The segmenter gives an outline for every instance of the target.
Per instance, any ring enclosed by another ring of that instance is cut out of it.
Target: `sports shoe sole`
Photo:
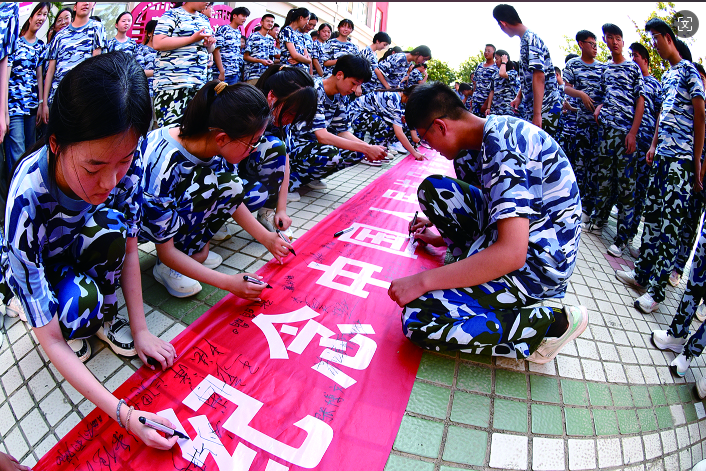
[[[684,345],[670,345],[662,344],[658,341],[656,341],[654,337],[654,332],[650,336],[651,343],[659,350],[669,350],[678,354],[682,352],[684,348]]]
[[[202,263],[203,266],[210,269],[214,269],[218,267],[222,264],[223,260],[219,255],[217,259],[214,259],[218,262],[209,262],[209,261],[208,257],[207,260]]]
[[[172,296],[179,298],[184,298],[192,296],[200,292],[202,288],[201,284],[197,282],[192,292],[183,292],[177,291],[169,287],[168,283],[163,279],[161,274],[155,269],[153,269],[153,275],[156,281],[163,285]]]
[[[699,398],[703,400],[705,397],[706,399],[706,390],[702,390],[700,386],[701,382],[699,381],[697,381],[695,385],[695,389],[697,394]]]
[[[659,308],[659,303],[655,303],[649,308],[643,308],[643,306],[636,300],[634,303],[634,307],[641,312],[645,314],[649,314],[658,310]]]
[[[82,345],[86,347],[84,348],[78,352],[74,352],[82,363],[85,363],[90,357],[92,352],[90,344],[86,339],[84,344]],[[80,342],[80,341],[84,339],[75,339],[74,341]]]
[[[136,349],[134,347],[128,350],[119,346],[120,345],[115,344],[105,335],[103,326],[96,332],[96,336],[107,344],[111,349],[115,353],[122,356],[129,357],[133,357],[137,355]]]
[[[615,257],[622,257],[623,253],[621,249],[619,252],[618,252],[611,250],[611,248],[610,246],[607,250],[607,252],[611,255]]]
[[[675,377],[682,378],[685,376],[686,372],[685,370],[684,374],[680,374],[676,365],[670,365],[670,370]]]
[[[557,345],[551,354],[547,356],[540,355],[539,348],[531,355],[527,359],[528,361],[539,364],[544,364],[554,360],[560,351],[571,341],[575,339],[583,333],[587,327],[588,323],[588,314],[586,306],[579,306],[579,308],[582,312],[582,319],[580,323],[572,333],[566,338],[561,340],[557,339]]]
[[[616,271],[616,279],[617,279],[627,286],[631,287],[637,291],[640,292],[645,292],[645,288],[640,285],[635,281],[629,281],[622,278],[618,275],[618,271]]]
[[[320,190],[327,189],[328,187],[323,181],[321,185],[318,185],[311,182],[306,184],[307,187],[314,190]]]

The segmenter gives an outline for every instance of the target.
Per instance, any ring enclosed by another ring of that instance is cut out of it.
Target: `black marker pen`
[[[138,420],[141,423],[146,426],[162,432],[166,434],[176,436],[182,439],[189,439],[191,438],[178,430],[172,429],[159,423],[153,421],[142,416],[140,416]]]
[[[282,240],[286,242],[291,244],[291,240],[286,236],[278,229],[276,229],[276,232]],[[296,255],[295,251],[291,248],[288,249],[295,257]]]
[[[245,275],[243,277],[244,281],[260,285],[266,285],[266,288],[268,288],[272,289],[272,286],[271,286],[267,283],[255,278]]]
[[[355,229],[354,227],[350,227],[343,230],[339,231],[334,234],[334,237],[338,237],[342,235]]]
[[[412,227],[417,224],[418,211],[415,211],[415,214],[410,227],[409,235],[411,238],[412,232],[411,227]]]

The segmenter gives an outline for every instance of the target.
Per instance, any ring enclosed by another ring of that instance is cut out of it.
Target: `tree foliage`
[[[459,68],[456,71],[456,77],[457,81],[462,82],[471,83],[471,76],[474,72],[477,66],[482,63],[485,62],[485,58],[483,54],[483,51],[479,51],[476,55],[470,57],[460,64]]]
[[[454,72],[446,62],[441,61],[434,59],[432,59],[426,62],[427,65],[428,81],[437,81],[449,85],[455,81],[456,77]]]

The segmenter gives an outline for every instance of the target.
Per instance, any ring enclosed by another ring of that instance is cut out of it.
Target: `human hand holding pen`
[[[287,256],[293,249],[292,244],[284,240],[279,236],[277,232],[268,232],[268,234],[263,238],[262,242],[268,250],[281,264],[283,258]]]
[[[262,281],[262,277],[255,274],[244,273],[230,276],[228,285],[226,287],[227,290],[239,297],[254,301],[261,301],[261,297],[263,290],[269,286],[266,282],[259,283],[248,281],[248,277],[254,280]]]
[[[409,223],[408,228],[410,234],[417,231],[418,229],[422,229],[426,227],[431,227],[432,225],[429,219],[424,216],[419,216],[415,215],[416,219],[414,219]]]

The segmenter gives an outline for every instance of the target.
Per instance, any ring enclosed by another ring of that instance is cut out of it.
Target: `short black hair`
[[[486,44],[485,47],[490,47],[494,50],[492,51],[496,51],[497,50],[495,46],[492,44]]]
[[[501,49],[495,51],[494,55],[501,57],[503,56],[501,55],[506,55],[508,58],[508,62],[510,58],[510,57],[509,53],[506,51]]]
[[[608,34],[618,35],[622,37],[623,37],[623,33],[621,29],[616,25],[611,23],[607,23],[602,26],[602,31],[604,36]]]
[[[327,28],[331,31],[333,31],[333,27],[330,24],[326,23],[321,23],[323,24],[319,25],[318,31],[320,32],[322,29]]]
[[[674,43],[677,50],[682,59],[692,62],[692,55],[688,46],[682,40],[677,38]]]
[[[339,71],[343,73],[344,78],[347,78],[351,77],[356,79],[360,79],[366,82],[371,79],[372,74],[370,66],[366,59],[363,58],[356,55],[347,54],[338,58],[333,70],[333,75],[336,75]]]
[[[693,64],[696,68],[699,73],[703,76],[706,76],[706,71],[701,63],[695,62],[693,62]]]
[[[261,17],[261,21],[263,21],[267,18],[273,18],[271,19],[275,20],[275,16],[272,14],[266,13]]]
[[[523,24],[517,12],[513,6],[506,4],[498,4],[493,10],[493,16],[497,22],[503,21],[511,25]]]
[[[420,85],[416,87],[413,93],[409,96],[405,112],[405,118],[408,126],[412,129],[428,127],[431,120],[444,116],[452,120],[457,120],[461,118],[466,111],[463,103],[455,91],[445,84],[438,82],[433,82]]]
[[[459,92],[468,91],[472,90],[473,88],[471,84],[464,82],[459,84]]]
[[[338,27],[339,28],[342,26],[347,24],[351,29],[353,31],[355,27],[353,21],[349,19],[344,19],[339,22]]]
[[[230,14],[230,20],[232,21],[233,18],[238,15],[249,16],[251,11],[247,8],[242,6],[241,7],[237,7],[232,10]]]
[[[373,44],[377,42],[384,43],[382,42],[389,43],[387,44],[392,43],[390,35],[385,32],[379,32],[374,35],[373,40]]]
[[[675,42],[676,38],[674,31],[671,28],[666,22],[658,18],[651,18],[645,25],[645,31],[649,33],[653,31],[660,34],[665,35],[669,35],[673,43]]]
[[[316,14],[312,12],[310,12],[309,20],[316,20],[318,23],[318,18]]]
[[[582,41],[584,41],[589,38],[593,38],[595,41],[596,37],[595,34],[590,31],[586,30],[582,30],[578,31],[575,37],[575,38],[577,42]]]
[[[571,53],[565,57],[565,64],[572,59],[575,58],[580,57],[577,54]]]
[[[633,42],[629,47],[629,49],[634,53],[632,54],[637,54],[642,58],[647,61],[648,66],[650,64],[650,60],[649,53],[646,47],[640,43],[636,42]]]

